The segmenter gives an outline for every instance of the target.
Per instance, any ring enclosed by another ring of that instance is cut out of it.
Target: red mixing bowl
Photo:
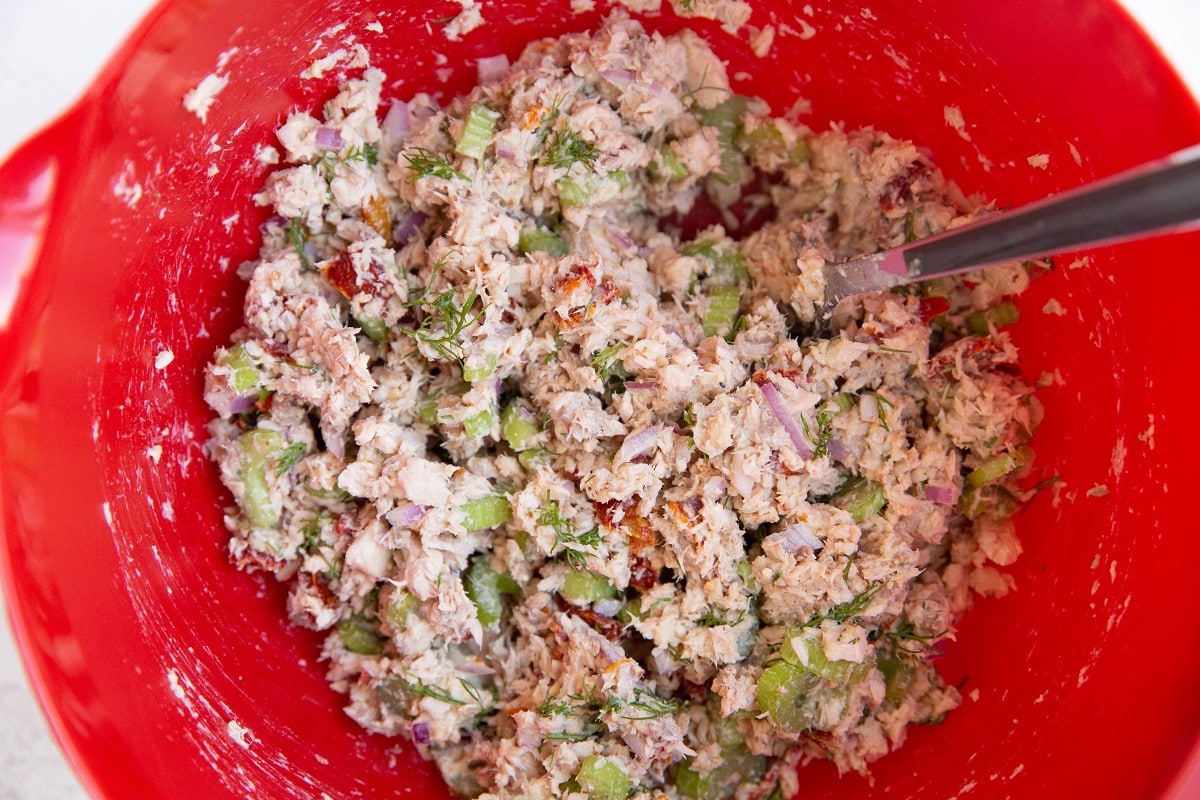
[[[252,157],[293,107],[314,107],[331,93],[334,79],[300,79],[312,59],[354,36],[389,74],[392,97],[430,89],[448,97],[473,83],[477,57],[517,53],[529,38],[593,26],[602,11],[573,16],[564,0],[493,0],[481,6],[488,24],[451,43],[438,23],[462,8],[453,2],[314,0],[174,0],[155,10],[79,104],[0,167],[0,572],[19,646],[50,724],[86,787],[100,799],[444,797],[436,772],[401,742],[363,733],[340,711],[344,700],[325,685],[317,637],[287,624],[280,587],[232,568],[225,558],[221,508],[230,502],[202,450],[209,413],[201,399],[201,368],[241,318],[238,263],[253,256],[262,212],[250,200],[267,170]],[[1026,552],[1012,570],[1018,591],[976,603],[939,667],[968,699],[942,725],[915,729],[900,751],[876,763],[873,782],[814,763],[800,773],[809,798],[1179,798],[1200,796],[1200,621],[1195,592],[1200,539],[1196,508],[1200,445],[1194,374],[1200,363],[1187,332],[1197,316],[1194,286],[1200,235],[1184,235],[1092,251],[1082,268],[1066,257],[1022,299],[1017,336],[1028,377],[1055,376],[1041,394],[1048,414],[1036,441],[1039,469],[1063,475],[1061,492],[1043,494],[1018,520]],[[746,30],[732,36],[711,23],[697,26],[730,63],[736,87],[786,111],[799,96],[811,100],[810,125],[875,126],[922,144],[961,186],[1006,206],[1038,198],[1200,141],[1200,110],[1146,37],[1115,3],[1101,0],[871,0],[762,1],[749,24],[777,28],[769,56],[753,55]],[[203,122],[181,105],[184,93],[215,69],[229,78]],[[647,26],[668,31],[687,24],[665,10]]]

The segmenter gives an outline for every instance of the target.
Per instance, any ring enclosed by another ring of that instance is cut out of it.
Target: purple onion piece
[[[655,449],[658,435],[665,425],[660,423],[633,432],[626,436],[614,459],[615,462],[628,462],[639,456],[649,453]]]
[[[401,503],[385,514],[385,518],[393,527],[411,527],[417,525],[424,517],[428,510],[427,506],[410,503]]]
[[[223,415],[241,414],[252,410],[255,406],[255,397],[249,395],[235,396],[228,404]]]
[[[498,80],[504,76],[509,68],[509,60],[504,54],[485,57],[476,60],[479,84],[487,84]]]
[[[624,382],[624,388],[627,390],[647,390],[659,388],[659,383],[656,381],[633,380]]]
[[[338,150],[342,147],[343,141],[340,131],[335,128],[325,126],[321,126],[316,129],[314,139],[315,143],[322,148],[330,150]]]
[[[418,211],[414,211],[402,218],[397,226],[393,229],[393,238],[398,243],[406,243],[417,232],[427,219],[426,215],[422,212]]]
[[[411,116],[408,102],[396,100],[392,103],[385,117],[383,124],[384,133],[388,140],[394,143],[399,143],[406,139],[411,130]]]
[[[622,88],[630,84],[635,77],[631,71],[623,69],[609,69],[601,72],[601,76],[617,87]]]
[[[827,451],[830,458],[834,461],[844,463],[850,452],[841,439],[835,436],[830,439],[827,445]]]
[[[953,506],[957,504],[959,499],[959,492],[957,487],[951,485],[927,484],[925,492],[926,499],[938,505]]]
[[[810,527],[802,523],[796,523],[782,530],[772,533],[765,537],[764,542],[773,542],[786,552],[794,554],[803,547],[809,547],[814,554],[823,549],[823,543],[813,532]]]
[[[808,443],[785,405],[783,400],[776,387],[768,380],[763,380],[758,386],[764,398],[778,422],[782,425],[802,459],[809,460],[812,455],[812,451]]]
[[[412,726],[412,738],[415,743],[420,744],[424,744],[429,742],[431,737],[431,731],[429,723],[423,720],[416,720]]]
[[[629,237],[625,231],[615,226],[609,227],[609,233],[612,239],[619,245],[624,248],[630,248],[634,246],[634,241]]]

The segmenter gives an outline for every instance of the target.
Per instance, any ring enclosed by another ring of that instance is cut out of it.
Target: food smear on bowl
[[[426,94],[383,103],[381,70],[358,69],[318,113],[295,112],[278,132],[281,163],[255,200],[272,208],[259,259],[245,265],[244,325],[213,355],[204,394],[215,413],[208,448],[237,504],[226,513],[233,562],[289,584],[287,612],[293,623],[327,633],[323,653],[332,686],[348,695],[347,713],[371,733],[404,736],[438,764],[452,792],[490,798],[763,797],[798,793],[797,765],[818,759],[858,773],[904,741],[907,725],[937,723],[962,700],[939,676],[935,661],[975,594],[1003,595],[1013,584],[1001,569],[1021,553],[1011,515],[1038,490],[1022,487],[1041,410],[1004,330],[1031,275],[1021,263],[852,300],[847,318],[829,337],[816,334],[824,261],[869,253],[968,222],[984,207],[949,184],[916,146],[876,130],[812,130],[730,90],[725,67],[696,33],[660,36],[618,13],[596,31],[533,42],[511,66],[489,62],[482,85],[443,107]]]

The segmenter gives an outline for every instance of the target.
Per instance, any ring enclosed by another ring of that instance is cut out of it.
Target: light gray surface
[[[59,0],[54,3],[22,3],[0,0],[0,109],[0,154],[7,153],[66,108],[84,89],[108,57],[152,4],[149,0]],[[0,800],[80,800],[86,796],[60,754],[36,707],[9,631],[6,613],[0,631]],[[1144,26],[1195,92],[1200,96],[1200,49],[1195,44],[1200,34],[1200,3],[1195,0],[1126,0],[1125,5]]]

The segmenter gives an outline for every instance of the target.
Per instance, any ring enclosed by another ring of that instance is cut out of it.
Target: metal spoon
[[[838,263],[827,262],[825,267],[826,293],[819,324],[829,326],[836,305],[851,295],[923,281],[993,265],[1050,255],[1077,247],[1133,239],[1156,233],[1180,231],[1200,225],[1200,144],[1114,176],[1011,210],[993,213],[963,227],[885,251]]]

